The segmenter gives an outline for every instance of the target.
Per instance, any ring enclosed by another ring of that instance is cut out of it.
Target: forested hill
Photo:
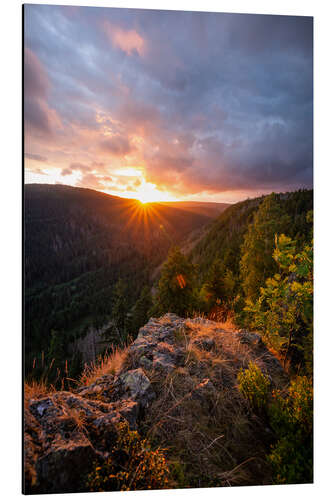
[[[161,205],[177,208],[195,213],[200,213],[207,216],[216,218],[227,208],[231,205],[229,203],[211,202],[182,201],[177,202],[160,202]]]
[[[110,319],[114,311],[115,285],[127,299],[123,306],[128,312],[138,298],[143,287],[147,284],[151,270],[162,262],[171,246],[180,243],[186,236],[211,222],[216,214],[216,203],[210,211],[206,206],[204,214],[200,203],[188,210],[174,205],[169,206],[156,203],[142,204],[136,200],[120,198],[92,190],[60,185],[31,184],[25,186],[25,325],[26,352],[28,363],[43,350],[51,356],[55,350],[59,358],[67,356],[66,345],[89,326],[97,326]],[[50,352],[53,335],[54,345]]]
[[[214,260],[219,259],[223,272],[231,272],[238,278],[240,269],[241,251],[245,235],[253,221],[254,216],[263,202],[268,200],[268,195],[256,198],[246,200],[228,207],[215,221],[206,235],[200,240],[192,251],[191,256],[199,272],[201,279],[204,279],[208,271],[212,267]],[[313,190],[301,190],[293,192],[269,195],[274,203],[274,210],[268,209],[265,216],[267,229],[271,233],[283,233],[297,240],[300,246],[304,243],[312,229],[312,225],[308,223],[306,219],[308,211],[313,210]],[[269,250],[273,249],[273,238]],[[260,250],[258,246],[258,256],[260,259]]]
[[[313,253],[313,190],[300,190],[295,192],[268,195],[238,203],[226,209],[188,252],[188,246],[172,250],[162,267],[154,296],[154,317],[171,310],[182,317],[204,315],[211,319],[222,321],[229,319],[239,327],[255,329],[260,332],[265,340],[281,357],[285,366],[291,366],[298,374],[302,369],[307,375],[312,373],[312,339]]]
[[[192,231],[208,223],[217,214],[213,209],[211,215],[203,214],[201,208],[189,211],[176,206],[168,206],[156,203],[144,205],[137,201],[108,195],[94,190],[58,185],[44,185],[34,184],[25,186],[26,272],[27,286],[67,281],[85,272],[104,266],[106,261],[113,264],[120,263],[136,252],[142,256],[158,261],[162,255],[166,255],[170,244],[175,244]]]

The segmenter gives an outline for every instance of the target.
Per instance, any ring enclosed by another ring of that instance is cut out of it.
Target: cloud
[[[47,158],[44,156],[38,154],[26,153],[25,152],[24,156],[29,159],[36,161],[43,162],[47,162]]]
[[[81,181],[78,182],[78,186],[84,187],[88,187],[92,189],[100,190],[104,190],[106,188],[105,183],[109,182],[105,179],[106,178],[101,177],[97,174],[92,173],[88,173],[82,177]]]
[[[60,126],[61,122],[55,110],[49,107],[47,100],[47,95],[50,88],[50,83],[46,71],[36,55],[30,49],[26,47],[24,53],[24,114],[25,126],[29,132],[30,126],[36,134],[37,133],[48,136],[52,134],[55,127]]]
[[[135,146],[131,144],[128,138],[118,135],[103,140],[99,143],[101,150],[112,155],[119,156],[124,156],[136,150]]]
[[[71,175],[74,171],[78,171],[82,173],[82,174],[86,174],[86,173],[91,171],[93,168],[94,167],[90,166],[76,162],[73,162],[75,163],[71,163],[68,167],[66,167],[61,170],[61,174],[62,176]]]
[[[82,173],[81,184],[98,189],[106,186],[106,178],[113,169],[136,167],[141,169],[146,180],[180,196],[207,193],[276,191],[312,186],[313,143],[313,89],[312,52],[313,32],[312,19],[307,17],[249,15],[77,7],[73,11],[66,7],[28,5],[26,9],[25,41],[26,45],[25,118],[29,134],[29,150],[40,156],[47,155],[48,163],[62,169],[63,175],[78,171]],[[112,189],[118,190],[116,178]]]
[[[133,55],[137,54],[141,56],[145,54],[146,48],[146,43],[142,36],[135,30],[133,29],[126,30],[107,21],[105,21],[104,25],[104,29],[108,37],[111,41],[114,46],[119,48],[123,51],[128,55]]]
[[[49,80],[46,72],[38,58],[29,48],[25,47],[24,54],[24,92],[25,98],[29,98],[33,97],[37,99],[45,98],[48,90],[50,86]]]

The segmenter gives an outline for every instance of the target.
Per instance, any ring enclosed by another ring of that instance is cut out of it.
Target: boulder
[[[113,384],[115,377],[114,375],[104,375],[97,379],[91,384],[88,386],[84,386],[79,388],[74,392],[85,398],[91,399],[93,400],[98,399],[103,402],[108,403],[112,401]]]
[[[122,393],[122,399],[131,399],[138,402],[142,408],[146,408],[151,400],[155,398],[155,394],[152,388],[149,378],[145,374],[141,368],[128,371],[120,375],[118,379],[118,394]]]
[[[45,493],[65,493],[86,491],[86,475],[91,469],[91,464],[99,458],[99,454],[94,449],[89,441],[83,434],[79,438],[72,440],[58,440],[52,444],[47,452],[38,458],[36,465],[37,485],[40,489],[39,491]]]
[[[159,353],[154,356],[153,367],[154,370],[169,373],[174,370],[176,366],[174,358],[173,358],[167,354]]]
[[[141,356],[141,358],[139,360],[139,365],[146,370],[151,370],[153,365],[153,361],[147,357],[145,356]]]

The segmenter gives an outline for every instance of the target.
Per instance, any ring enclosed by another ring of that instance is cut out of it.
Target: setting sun
[[[143,181],[137,191],[136,197],[143,204],[151,202],[166,201],[176,201],[171,195],[165,192],[160,191],[155,184]]]

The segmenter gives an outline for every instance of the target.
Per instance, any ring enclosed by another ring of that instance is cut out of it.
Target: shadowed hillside
[[[175,244],[192,231],[208,223],[213,218],[193,209],[189,212],[183,208],[156,203],[143,205],[139,201],[112,196],[93,190],[66,186],[33,184],[25,186],[26,271],[27,287],[39,284],[47,284],[65,281],[92,269],[100,267],[105,264],[105,260],[114,264],[127,259],[127,253],[137,252],[141,256],[157,261],[161,254],[166,254],[170,244]]]
[[[45,185],[34,184],[25,186],[25,334],[27,371],[32,366],[34,358],[44,352],[51,362],[53,358],[66,359],[72,358],[73,353],[68,351],[68,344],[84,334],[90,326],[98,327],[109,321],[113,310],[115,284],[123,280],[127,312],[135,304],[144,285],[148,283],[149,274],[165,257],[171,245],[181,242],[187,235],[209,223],[212,218],[193,209],[189,211],[156,203],[142,205],[139,201],[112,196],[92,190],[59,185]],[[55,347],[50,349],[53,335]]]

